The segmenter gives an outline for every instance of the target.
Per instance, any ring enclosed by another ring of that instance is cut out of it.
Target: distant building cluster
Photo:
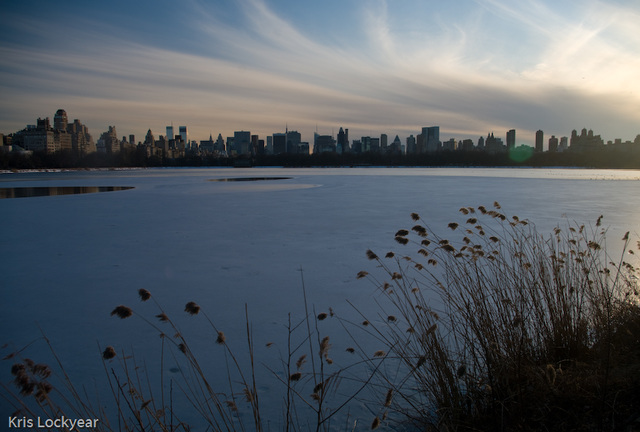
[[[475,141],[468,139],[458,141],[452,138],[442,142],[439,126],[423,127],[420,133],[407,137],[404,145],[398,135],[390,142],[387,133],[376,136],[365,136],[349,141],[349,129],[340,127],[337,136],[314,133],[312,143],[303,141],[300,132],[286,128],[284,132],[274,133],[263,139],[246,131],[235,131],[233,136],[223,138],[220,133],[215,140],[211,134],[207,140],[190,140],[186,126],[166,126],[165,135],[159,135],[157,139],[152,131],[148,130],[143,141],[136,143],[134,135],[118,137],[115,126],[109,126],[107,131],[103,132],[95,143],[86,126],[77,119],[70,123],[64,110],[60,108],[53,117],[53,126],[48,118],[38,118],[35,125],[28,125],[22,130],[6,136],[2,135],[2,151],[24,153],[41,152],[52,153],[68,150],[84,155],[96,152],[114,154],[127,150],[143,151],[147,157],[172,159],[181,158],[187,155],[210,156],[222,158],[249,157],[260,155],[341,153],[373,153],[394,155],[405,154],[424,154],[444,152],[482,152],[495,155],[520,150],[539,152],[545,151],[545,139],[543,130],[536,131],[534,148],[522,144],[517,146],[515,128],[506,132],[505,141],[491,133],[480,137]],[[552,135],[547,141],[546,152],[614,150],[629,152],[640,152],[640,134],[634,140],[623,142],[619,139],[605,143],[600,135],[594,135],[592,130],[582,129],[580,134],[574,129],[569,137],[557,137]]]

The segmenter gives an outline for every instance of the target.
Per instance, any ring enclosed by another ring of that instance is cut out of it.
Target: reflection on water
[[[134,187],[123,186],[53,186],[51,187],[26,187],[0,188],[0,199],[49,196],[81,194],[116,191],[132,189]]]
[[[251,181],[258,181],[277,180],[281,180],[290,179],[293,177],[240,177],[236,178],[229,178],[211,179],[208,181],[221,182],[230,182]]]

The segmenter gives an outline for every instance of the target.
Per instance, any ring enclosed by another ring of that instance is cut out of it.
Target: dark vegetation
[[[507,154],[491,154],[475,151],[445,151],[432,154],[407,154],[355,153],[326,153],[306,155],[300,154],[256,155],[251,157],[223,158],[212,155],[200,155],[192,153],[180,158],[147,157],[145,149],[141,147],[133,150],[124,150],[116,154],[96,153],[81,155],[72,151],[63,151],[54,153],[36,152],[30,156],[0,152],[0,169],[28,169],[134,167],[183,167],[234,166],[241,162],[243,166],[317,167],[386,166],[469,167],[556,167],[611,168],[640,169],[640,152],[606,151],[565,152],[559,153],[548,152],[533,153],[527,158],[511,157]]]
[[[544,236],[529,221],[504,214],[497,202],[493,207],[460,208],[460,217],[437,231],[414,213],[409,227],[397,231],[395,240],[406,253],[366,251],[375,268],[359,272],[356,278],[371,282],[380,296],[377,316],[338,316],[332,310],[317,312],[305,302],[303,319],[296,321],[289,317],[286,327],[286,345],[279,363],[264,365],[282,387],[280,412],[264,412],[260,401],[275,395],[261,393],[253,332],[247,312],[245,343],[233,343],[196,302],[186,303],[184,313],[202,321],[211,336],[205,343],[224,353],[229,386],[213,389],[205,365],[211,359],[198,357],[197,341],[184,335],[148,289],[139,289],[141,312],[123,305],[113,308],[112,319],[136,319],[158,331],[161,358],[170,356],[181,361],[181,376],[170,393],[161,373],[158,379],[132,354],[110,345],[100,349],[108,385],[110,411],[89,402],[85,393],[67,377],[62,364],[55,365],[64,385],[57,387],[49,383],[53,368],[28,360],[19,349],[5,358],[11,365],[12,382],[3,385],[3,398],[14,406],[18,415],[33,416],[40,414],[104,418],[98,430],[215,430],[366,430],[370,429],[456,431],[543,431],[548,430],[631,431],[640,429],[640,303],[636,254],[640,245],[625,234],[620,256],[610,257],[607,251],[607,237],[599,219],[593,227],[568,222]],[[333,362],[339,356],[324,325],[334,319],[354,343],[346,349],[351,362]],[[349,417],[349,406],[355,402],[368,404],[372,417],[358,423]],[[174,400],[181,398],[197,415],[188,426],[183,413],[174,409]],[[363,335],[372,339],[379,350],[363,344]]]

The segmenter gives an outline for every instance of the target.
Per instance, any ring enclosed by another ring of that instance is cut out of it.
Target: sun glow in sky
[[[86,124],[95,139],[112,124],[121,136],[133,134],[141,141],[149,127],[156,136],[164,134],[166,125],[187,125],[191,139],[233,135],[233,130],[248,130],[262,137],[288,129],[301,131],[303,140],[311,141],[316,127],[320,134],[336,133],[340,127],[350,128],[350,139],[387,133],[390,137],[416,135],[423,126],[439,125],[441,139],[477,138],[491,132],[504,139],[507,129],[517,129],[517,143],[533,144],[535,131],[541,128],[547,137],[570,135],[572,129],[590,128],[607,140],[633,140],[640,131],[640,4],[636,1],[553,1],[461,0],[450,2],[415,0],[326,0],[318,3],[287,0],[206,0],[167,1],[53,2],[27,1],[3,1],[0,39],[0,133],[17,132],[40,117],[51,117],[60,107]]]

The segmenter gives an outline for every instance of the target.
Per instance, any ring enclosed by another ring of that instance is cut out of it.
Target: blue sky
[[[231,136],[234,130],[248,130],[262,136],[283,131],[286,125],[301,132],[304,140],[312,140],[313,130],[328,135],[342,127],[350,128],[350,139],[386,133],[392,137],[419,133],[422,126],[440,125],[442,140],[473,138],[492,132],[504,139],[507,129],[517,128],[517,143],[533,144],[535,130],[545,130],[545,137],[569,135],[572,129],[591,128],[605,139],[634,139],[640,132],[640,1],[545,1],[469,0],[446,2],[399,0],[328,0],[321,2],[275,0],[55,2],[3,0],[0,46],[0,133],[14,132],[42,117],[51,117],[59,107],[66,110],[70,119],[79,118],[96,138],[112,124],[120,135],[134,134],[139,141],[150,127],[156,135],[164,134],[166,125],[188,125],[190,138],[205,139],[209,134]]]

